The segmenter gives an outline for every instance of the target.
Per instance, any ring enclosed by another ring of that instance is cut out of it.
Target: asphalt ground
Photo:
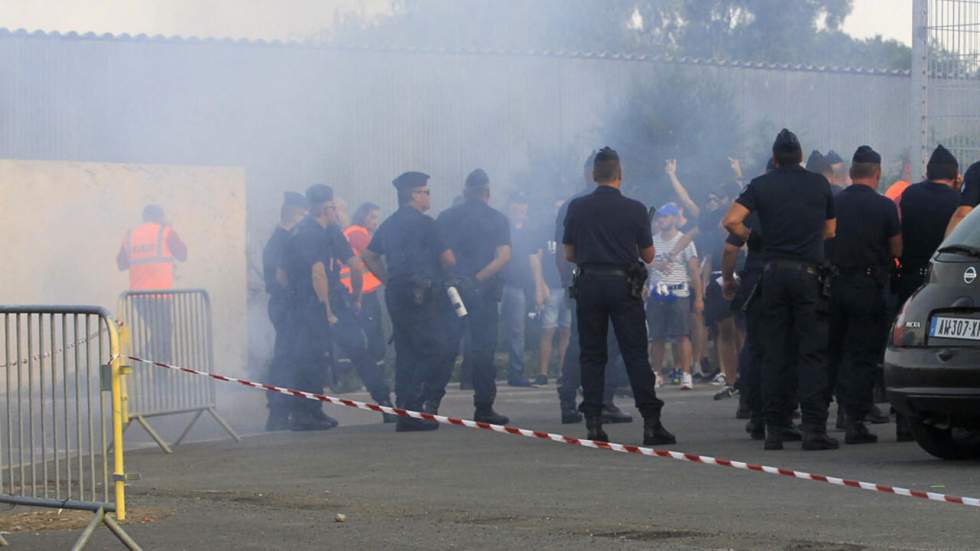
[[[445,425],[433,433],[396,433],[375,414],[333,406],[327,411],[343,423],[338,429],[315,433],[261,433],[264,397],[260,391],[224,387],[219,404],[229,422],[246,436],[239,444],[223,439],[185,443],[169,456],[150,446],[126,453],[127,471],[142,475],[126,491],[132,519],[125,527],[144,549],[422,549],[732,549],[745,550],[980,549],[980,510],[751,472],[583,448]],[[666,402],[663,421],[679,438],[673,449],[921,490],[980,497],[980,462],[944,462],[930,457],[913,443],[896,443],[893,424],[874,426],[881,443],[820,452],[803,452],[795,442],[780,452],[765,452],[744,433],[744,421],[734,420],[735,400],[712,401],[716,387],[704,385],[686,393],[670,387],[660,391]],[[584,425],[560,425],[555,387],[520,389],[501,386],[497,404],[517,426],[584,437]],[[78,529],[16,532],[6,536],[15,549],[67,549],[78,535]],[[471,394],[453,386],[443,406],[444,415],[471,417]],[[613,441],[640,444],[642,426],[638,417],[633,424],[606,425]],[[104,528],[93,537],[90,549],[122,549]],[[194,434],[200,438],[219,436],[204,421]],[[141,429],[132,426],[127,434],[129,444],[139,445]],[[176,434],[181,427],[163,425],[160,432]],[[636,413],[627,399],[618,400],[625,410]]]

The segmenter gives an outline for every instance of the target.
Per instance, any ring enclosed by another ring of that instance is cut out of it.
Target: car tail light
[[[892,340],[891,338],[892,345],[898,347],[903,346],[903,342],[906,332],[905,321],[905,317],[908,301],[902,306],[902,307],[896,319],[892,329]]]

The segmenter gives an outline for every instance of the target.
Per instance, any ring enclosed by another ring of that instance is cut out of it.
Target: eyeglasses
[[[427,189],[418,189],[413,191],[412,193],[421,193],[426,195],[430,195],[431,194],[431,190]]]

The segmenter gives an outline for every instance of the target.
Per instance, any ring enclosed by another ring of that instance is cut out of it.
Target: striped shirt
[[[689,284],[683,289],[673,290],[671,294],[678,297],[690,297],[690,280],[687,268],[688,260],[697,257],[696,248],[692,241],[672,261],[668,262],[668,266],[665,272],[654,269],[653,264],[648,267],[650,273],[649,284],[653,290],[659,282],[669,286],[678,285],[684,283]],[[669,254],[683,237],[682,233],[678,231],[671,239],[665,240],[660,232],[653,234],[653,241],[656,252],[654,264],[666,261]]]

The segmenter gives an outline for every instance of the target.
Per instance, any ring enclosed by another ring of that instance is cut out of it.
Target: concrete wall
[[[140,223],[143,205],[153,202],[163,206],[173,226],[189,248],[189,259],[177,267],[175,287],[208,289],[212,297],[217,370],[236,373],[244,367],[246,323],[245,171],[239,168],[37,161],[0,160],[0,268],[0,304],[95,304],[115,310],[118,294],[128,288],[128,274],[117,270],[115,259],[126,230]]]

